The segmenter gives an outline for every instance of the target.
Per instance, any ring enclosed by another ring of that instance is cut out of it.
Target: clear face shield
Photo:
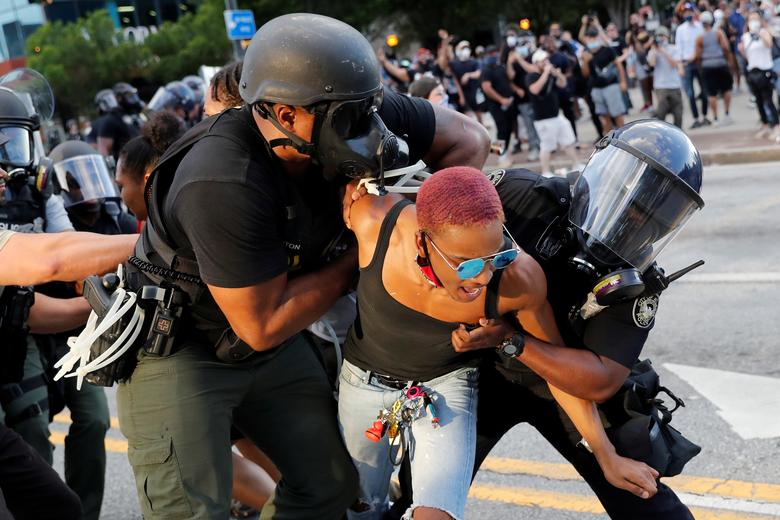
[[[61,189],[65,207],[69,208],[81,204],[93,204],[108,199],[118,199],[120,195],[116,185],[109,172],[105,159],[99,154],[75,156],[54,165],[54,171],[58,182]]]
[[[569,217],[571,222],[582,231],[581,242],[594,260],[604,265],[618,265],[624,262],[643,273],[657,256],[677,235],[695,212],[703,207],[704,201],[686,182],[648,158],[642,159],[623,149],[618,144],[596,151],[575,183]]]
[[[34,158],[33,135],[30,129],[24,127],[9,126],[5,127],[0,127],[0,152],[0,165],[9,170],[15,168],[27,168],[31,166]]]

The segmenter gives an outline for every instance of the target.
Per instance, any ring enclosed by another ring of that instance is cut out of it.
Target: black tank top
[[[481,351],[458,353],[452,348],[451,335],[460,323],[441,321],[405,306],[395,300],[387,291],[382,282],[383,265],[392,232],[401,211],[412,202],[405,200],[398,202],[387,214],[381,226],[377,246],[370,264],[362,269],[357,291],[358,297],[358,316],[348,335],[344,349],[344,357],[358,367],[402,380],[417,381],[428,381],[462,367],[478,365]]]

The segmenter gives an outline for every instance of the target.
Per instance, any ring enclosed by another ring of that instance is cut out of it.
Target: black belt
[[[416,382],[408,380],[403,380],[369,371],[369,382],[372,376],[379,383],[383,385],[394,389],[401,390],[409,386],[414,386]]]

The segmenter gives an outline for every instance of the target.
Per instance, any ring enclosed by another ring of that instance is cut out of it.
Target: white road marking
[[[753,513],[780,517],[780,505],[763,502],[751,501],[708,495],[700,495],[688,493],[676,493],[684,504],[690,507],[702,507],[746,513]]]
[[[740,437],[746,440],[780,437],[780,379],[776,378],[698,367],[667,363],[663,366],[691,385],[696,391],[709,400],[718,408],[718,413]]]
[[[722,273],[691,273],[674,282],[674,284],[683,283],[775,283],[780,282],[780,272],[763,272],[741,273],[732,273],[724,272]]]

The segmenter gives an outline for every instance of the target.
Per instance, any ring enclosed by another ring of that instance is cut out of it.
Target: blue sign
[[[251,39],[256,31],[254,16],[252,10],[224,10],[224,17],[228,38],[231,40]]]

